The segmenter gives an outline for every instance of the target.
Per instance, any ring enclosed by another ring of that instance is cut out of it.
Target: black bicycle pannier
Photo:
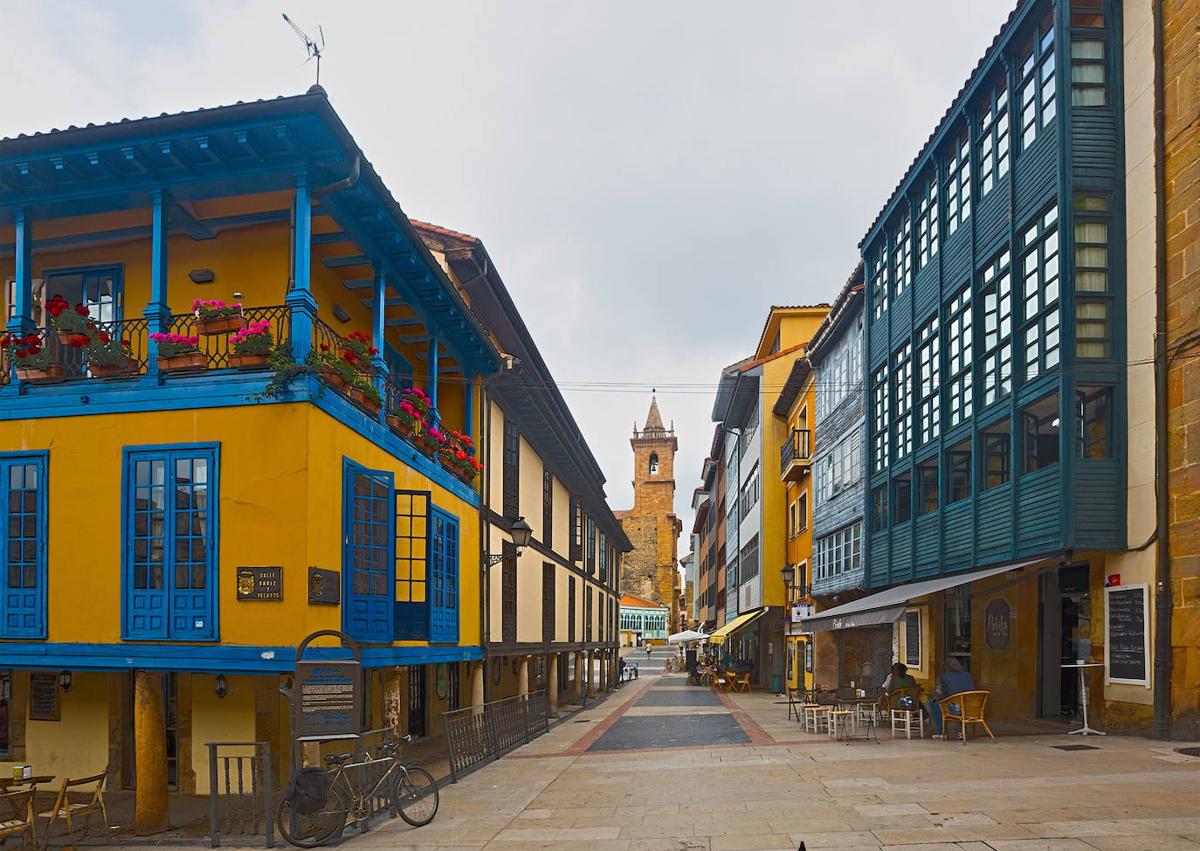
[[[293,772],[284,794],[285,799],[290,802],[296,812],[302,814],[311,814],[319,811],[325,803],[329,790],[329,782],[327,773],[322,768],[310,767]]]

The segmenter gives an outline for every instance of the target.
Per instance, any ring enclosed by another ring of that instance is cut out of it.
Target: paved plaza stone
[[[692,747],[748,743],[750,739],[732,716],[727,713],[720,714],[666,715],[642,717],[623,716],[588,747],[589,751]],[[644,698],[637,705],[644,705]]]
[[[410,849],[573,849],[577,851],[735,851],[743,849],[836,851],[886,848],[896,851],[1166,851],[1200,848],[1200,759],[1176,753],[1185,744],[1117,736],[1087,740],[1096,750],[1062,751],[1055,746],[1079,742],[1062,734],[1001,736],[999,743],[893,739],[885,729],[876,742],[832,742],[827,736],[804,733],[775,696],[761,692],[718,696],[719,707],[638,709],[644,696],[677,690],[673,678],[648,677],[626,684],[602,702],[590,705],[533,742],[443,788],[439,813],[431,825],[414,830],[398,819],[382,822],[366,835],[348,834],[347,847]],[[713,718],[740,728],[743,743],[718,745],[715,739],[671,747],[678,730],[704,731]],[[629,741],[650,729],[628,721],[666,723],[658,742],[608,750],[604,741]]]
[[[677,688],[656,688],[652,689],[638,701],[637,706],[675,706],[679,707],[702,706],[721,706],[720,697],[707,688],[690,687],[685,689]]]

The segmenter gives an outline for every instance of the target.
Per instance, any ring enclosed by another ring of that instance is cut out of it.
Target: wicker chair
[[[965,747],[968,725],[981,725],[994,743],[996,739],[985,719],[990,692],[983,690],[974,690],[951,695],[938,701],[943,717],[943,733],[948,722],[956,722],[960,725],[962,741]]]
[[[918,730],[919,737],[923,738],[924,724],[924,713],[920,702],[918,689],[910,688],[901,688],[889,692],[885,698],[888,711],[893,739],[896,735],[897,728],[906,733],[906,739],[911,739],[911,731],[914,723]],[[911,708],[901,708],[900,703],[904,697],[909,697],[912,701]]]

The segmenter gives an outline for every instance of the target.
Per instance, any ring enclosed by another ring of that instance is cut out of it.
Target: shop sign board
[[[361,691],[362,681],[360,655],[356,643],[343,633],[332,630],[323,630],[312,634],[303,641],[297,651],[294,707],[297,738],[316,736],[351,736],[360,732],[362,698]],[[312,640],[323,635],[338,636],[353,655],[352,659],[304,658],[304,651]]]
[[[1105,587],[1105,682],[1138,685],[1150,688],[1149,665],[1149,633],[1148,628],[1149,588],[1147,584]]]
[[[1009,646],[1011,638],[1012,610],[1008,602],[1000,597],[992,600],[987,606],[985,612],[985,634],[988,647],[993,650],[1006,650]]]

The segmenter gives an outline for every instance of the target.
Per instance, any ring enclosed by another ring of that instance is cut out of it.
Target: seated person
[[[886,694],[903,688],[920,689],[915,679],[907,673],[907,665],[897,662],[892,665],[888,676],[881,685],[881,690]]]
[[[957,659],[950,657],[945,660],[943,673],[938,677],[933,698],[927,699],[924,703],[925,712],[933,719],[935,730],[934,738],[943,738],[943,720],[941,708],[937,701],[943,698],[975,689],[972,677],[962,666]]]

